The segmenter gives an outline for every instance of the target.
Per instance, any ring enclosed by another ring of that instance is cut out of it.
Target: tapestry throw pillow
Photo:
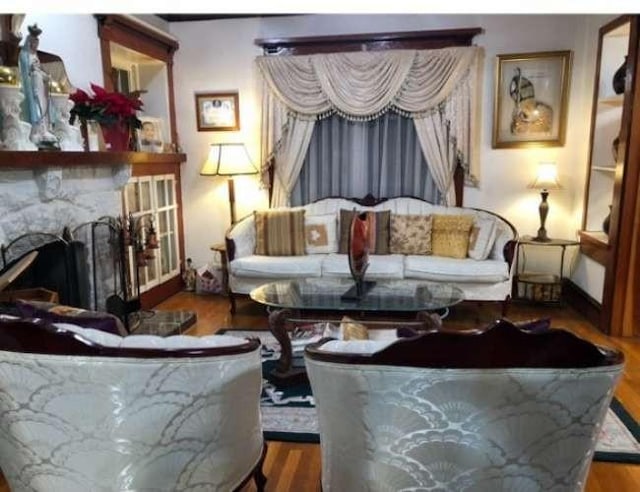
[[[431,243],[432,219],[431,215],[400,215],[392,214],[390,225],[390,243],[389,248],[391,254],[426,255],[431,255]]]
[[[342,340],[368,340],[369,336],[367,327],[363,324],[357,322],[348,316],[344,316],[341,321],[340,326],[340,331],[342,336]]]
[[[298,256],[305,255],[304,216],[305,210],[274,210],[260,212],[256,211],[254,216],[255,222],[256,244],[255,254],[269,256]]]
[[[381,211],[377,212],[367,211],[368,232],[369,242],[369,254],[382,255],[389,254],[390,218],[390,211]],[[340,209],[340,236],[339,253],[344,254],[348,254],[349,235],[351,222],[355,213],[361,213],[354,210],[350,210]]]
[[[467,256],[470,232],[474,218],[470,215],[437,215],[433,215],[432,230],[432,255],[439,256],[457,258],[466,258]]]
[[[89,328],[114,334],[124,336],[128,334],[120,319],[113,315],[105,312],[90,311],[75,307],[46,302],[17,300],[16,304],[21,316],[25,318],[38,318],[50,323],[66,323],[75,325],[85,328]]]
[[[495,220],[491,218],[475,218],[469,237],[468,256],[473,259],[480,260],[485,260],[489,256],[496,238],[497,229],[497,225]]]
[[[335,253],[338,251],[337,232],[337,218],[335,214],[327,214],[323,215],[305,215],[304,223],[305,249],[307,254]]]

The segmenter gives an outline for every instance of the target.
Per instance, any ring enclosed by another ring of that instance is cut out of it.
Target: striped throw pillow
[[[274,256],[296,256],[305,255],[304,216],[305,210],[275,210],[269,211],[255,212],[254,217],[255,222],[256,242],[255,254],[259,255]]]
[[[389,254],[390,222],[390,211],[383,211],[377,212],[367,211],[367,220],[369,224],[369,254],[382,255]],[[350,210],[340,209],[340,238],[339,253],[344,254],[348,253],[349,234],[351,222],[355,213],[361,213],[354,210]]]

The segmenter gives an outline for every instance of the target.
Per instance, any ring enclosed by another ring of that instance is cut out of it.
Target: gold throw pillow
[[[343,335],[343,340],[365,340],[369,339],[367,327],[363,324],[359,323],[352,319],[347,316],[344,316],[341,321],[340,328]]]
[[[432,254],[435,256],[440,256],[456,258],[467,258],[470,233],[474,218],[470,215],[433,215],[432,230]]]

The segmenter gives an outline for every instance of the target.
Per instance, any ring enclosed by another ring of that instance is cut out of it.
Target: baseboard
[[[601,304],[599,303],[580,287],[569,279],[563,279],[562,294],[565,301],[569,305],[584,316],[587,320],[597,327],[600,327],[601,311]]]

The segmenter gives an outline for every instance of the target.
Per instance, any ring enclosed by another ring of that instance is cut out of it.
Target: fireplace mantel
[[[186,161],[186,155],[182,153],[157,153],[135,152],[80,152],[58,151],[0,151],[0,168],[29,169],[52,166],[65,168],[75,166],[90,166],[94,165],[105,166],[119,166],[124,164],[173,163],[181,163]]]

